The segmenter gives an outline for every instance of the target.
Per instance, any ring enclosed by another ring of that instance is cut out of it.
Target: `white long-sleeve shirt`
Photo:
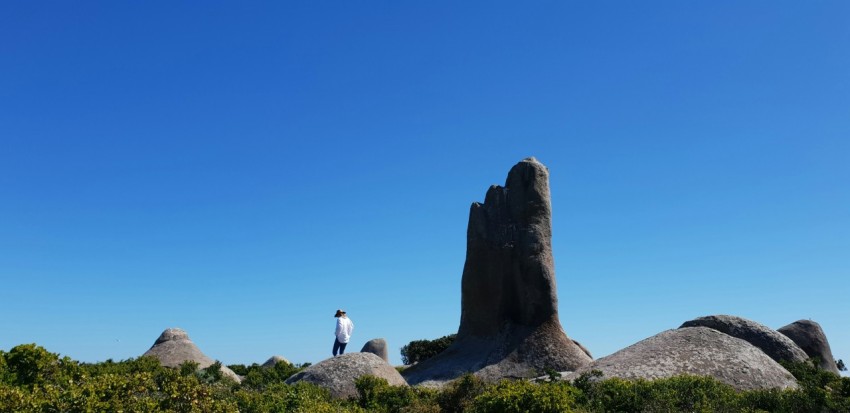
[[[341,317],[343,316],[337,318],[335,333],[337,340],[341,343],[348,343],[354,328],[353,322],[347,317]]]

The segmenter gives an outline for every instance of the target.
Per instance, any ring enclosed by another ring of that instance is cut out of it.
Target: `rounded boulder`
[[[278,355],[274,355],[264,362],[261,366],[265,368],[271,368],[275,366],[277,364],[282,362],[284,363],[291,364],[287,359],[282,356]]]
[[[385,362],[389,362],[388,356],[387,343],[385,339],[381,338],[377,338],[369,341],[365,344],[361,350],[361,352],[371,353],[376,355],[382,358]]]
[[[407,382],[402,377],[397,370],[375,354],[363,352],[359,353],[349,353],[327,359],[309,367],[286,380],[287,385],[303,381],[311,383],[328,390],[333,397],[340,398],[347,398],[357,396],[355,380],[360,377],[368,375],[386,379],[389,384],[395,386],[406,386]]]
[[[611,355],[601,358],[586,366],[566,375],[566,379],[576,379],[581,373],[597,370],[601,371],[604,378],[616,377],[624,379],[652,379],[667,378],[683,375],[691,375],[712,377],[739,390],[798,388],[795,378],[789,372],[759,349],[745,341],[706,327],[686,327],[663,332],[632,345]]]
[[[768,327],[754,321],[732,315],[711,315],[684,322],[680,328],[693,327],[706,327],[748,342],[761,350],[777,362],[781,361],[802,362],[810,357],[795,343],[784,335]]]
[[[778,332],[788,337],[801,347],[808,356],[819,359],[819,367],[824,370],[832,372],[836,374],[840,374],[835,361],[827,338],[821,326],[816,322],[809,320],[800,320],[778,329]]]

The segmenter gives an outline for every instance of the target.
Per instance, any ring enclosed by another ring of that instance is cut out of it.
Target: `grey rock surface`
[[[357,395],[355,384],[355,379],[365,375],[369,375],[386,379],[391,386],[406,386],[407,384],[400,374],[391,366],[379,357],[371,353],[364,353],[348,353],[335,357],[327,359],[309,367],[286,380],[287,385],[303,381],[312,383],[329,390],[332,396],[338,398],[346,398]]]
[[[365,344],[361,350],[361,352],[366,352],[374,354],[382,358],[384,361],[389,362],[388,356],[387,343],[384,338],[377,338],[369,341]]]
[[[571,373],[565,374],[564,379],[574,380],[583,372],[598,370],[603,373],[603,378],[617,377],[625,379],[651,379],[666,378],[682,375],[710,376],[739,390],[764,389],[777,388],[781,389],[798,387],[796,381],[788,371],[758,348],[745,341],[706,327],[685,327],[666,331],[641,341],[611,355],[598,359],[591,364]]]
[[[786,336],[768,327],[751,320],[731,315],[712,315],[697,318],[683,323],[681,327],[707,327],[746,341],[762,350],[775,361],[783,361],[802,362],[810,357],[796,344]]]
[[[551,207],[548,169],[534,158],[528,158],[515,165],[508,174],[504,187],[492,185],[487,192],[484,203],[472,203],[467,233],[467,250],[461,285],[461,319],[456,340],[447,350],[404,371],[404,376],[410,384],[440,385],[470,371],[486,380],[514,377],[535,377],[546,369],[571,370],[590,363],[592,359],[565,334],[558,317],[558,304],[551,241]]]
[[[778,329],[778,331],[788,337],[798,345],[809,356],[820,360],[819,366],[824,370],[832,372],[836,374],[840,374],[833,356],[828,340],[821,326],[816,322],[809,320],[800,320]]]
[[[571,341],[581,349],[586,355],[592,359],[593,357],[590,351],[584,346],[579,342],[576,340],[572,339]]]
[[[189,338],[188,334],[183,330],[179,328],[167,328],[159,337],[151,348],[142,355],[156,357],[163,366],[175,368],[180,366],[185,361],[195,361],[201,369],[206,368],[215,363],[215,360],[205,355]],[[241,381],[240,377],[227,367],[222,365],[221,370],[224,375],[238,382]]]
[[[273,367],[277,364],[283,362],[289,364],[291,364],[287,359],[282,356],[278,355],[274,355],[264,362],[261,366],[265,368],[269,368]]]

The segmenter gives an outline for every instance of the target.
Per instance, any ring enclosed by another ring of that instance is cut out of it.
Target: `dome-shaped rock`
[[[374,354],[382,358],[384,361],[389,362],[388,356],[387,343],[385,339],[381,338],[377,338],[369,341],[365,344],[361,350],[361,352],[366,352]]]
[[[273,367],[277,364],[283,362],[289,364],[291,364],[287,359],[282,356],[278,355],[274,355],[262,364],[262,367],[269,368]]]
[[[784,361],[801,362],[808,359],[806,353],[790,339],[782,334],[768,327],[748,319],[729,315],[711,315],[697,318],[683,323],[681,327],[707,327],[743,340],[759,348],[776,361]]]
[[[368,375],[386,379],[390,385],[399,386],[406,386],[407,384],[398,371],[375,354],[362,353],[348,353],[335,357],[327,359],[309,367],[286,380],[286,384],[293,384],[300,381],[304,381],[312,383],[329,390],[332,396],[339,398],[346,398],[357,395],[354,381],[361,376]]]
[[[786,336],[796,343],[809,356],[820,360],[819,367],[824,370],[839,374],[839,372],[826,336],[820,325],[816,322],[809,320],[800,320],[778,329],[778,331]]]
[[[199,368],[206,368],[215,363],[213,359],[205,355],[189,338],[188,334],[183,330],[179,328],[169,328],[162,333],[151,348],[142,356],[151,356],[157,358],[163,366],[175,368],[179,366],[186,361],[192,361],[198,363]],[[238,382],[241,381],[240,377],[227,367],[222,364],[221,371],[224,375]]]
[[[602,372],[604,378],[617,377],[625,379],[651,379],[666,378],[683,375],[709,376],[740,390],[779,388],[797,388],[797,382],[789,372],[759,349],[745,341],[706,327],[687,327],[673,330],[668,330],[632,345],[609,356],[598,359],[591,364],[566,375],[565,379],[574,379],[584,372],[598,370]]]

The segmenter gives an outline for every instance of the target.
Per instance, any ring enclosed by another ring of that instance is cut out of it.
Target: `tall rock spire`
[[[470,371],[486,379],[497,379],[505,377],[530,377],[541,374],[545,369],[572,370],[592,362],[591,358],[566,336],[559,322],[557,294],[551,244],[551,207],[548,169],[532,157],[519,162],[510,170],[504,187],[492,185],[487,192],[484,203],[472,203],[467,234],[467,251],[462,280],[461,320],[456,342],[444,352],[405,371],[404,376],[412,384],[426,382],[441,383]]]

